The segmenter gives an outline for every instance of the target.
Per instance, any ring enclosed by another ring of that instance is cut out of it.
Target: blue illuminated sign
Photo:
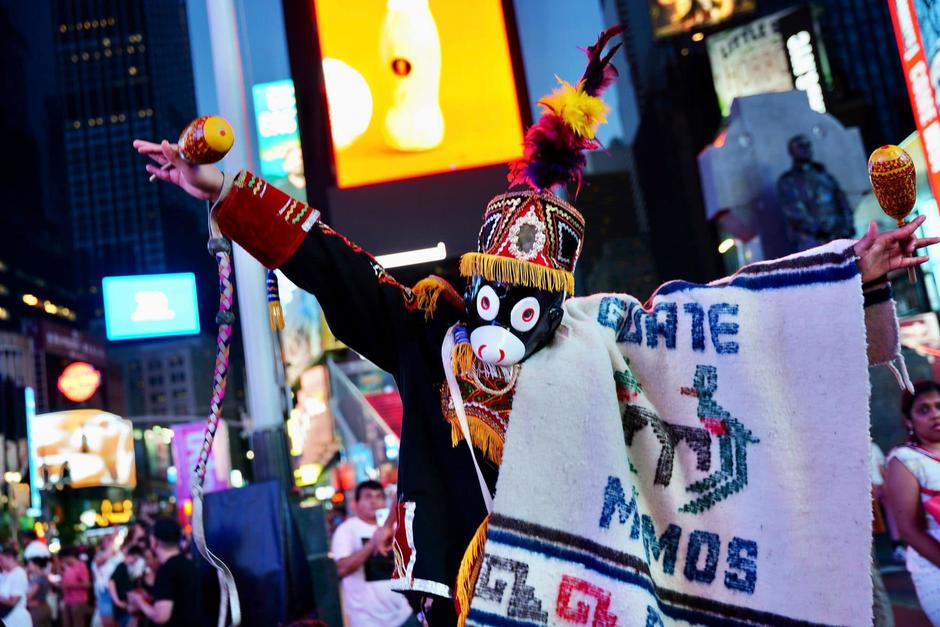
[[[195,276],[191,273],[143,275],[107,277],[102,280],[107,338],[111,340],[125,340],[141,338],[198,334],[200,330],[196,292]]]
[[[33,446],[33,435],[32,430],[36,415],[36,410],[35,393],[32,387],[27,386],[24,390],[24,394],[26,417],[27,447],[29,456],[29,472],[30,494],[31,507],[32,513],[27,513],[35,518],[39,518],[41,511],[41,497],[39,487],[40,483],[38,474],[39,468],[39,460],[37,454],[37,448]]]

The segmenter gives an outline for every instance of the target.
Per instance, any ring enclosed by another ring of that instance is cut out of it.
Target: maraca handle
[[[909,281],[912,285],[918,283],[917,278],[916,271],[915,267],[912,266],[907,268],[907,273]],[[897,221],[898,228],[905,226],[906,222],[902,219]],[[916,249],[912,255],[916,257]]]
[[[165,171],[169,170],[173,168],[173,164],[170,162],[166,162],[160,169],[161,171]],[[153,183],[156,179],[156,174],[152,174],[149,178],[149,182]]]

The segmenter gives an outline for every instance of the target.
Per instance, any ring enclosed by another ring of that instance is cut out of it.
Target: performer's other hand
[[[132,143],[138,153],[149,157],[159,165],[146,164],[146,171],[162,181],[168,181],[178,186],[195,198],[212,202],[217,200],[222,189],[224,178],[222,172],[216,167],[212,165],[191,165],[180,157],[177,144],[171,144],[165,139],[159,144],[143,140],[137,139]],[[167,163],[171,163],[173,167],[168,169],[160,169]]]
[[[884,233],[879,234],[877,224],[872,220],[865,235],[855,243],[854,248],[863,282],[875,279],[891,271],[908,268],[922,264],[928,260],[927,256],[917,257],[913,256],[916,250],[939,243],[940,238],[913,238],[914,231],[922,225],[926,217],[920,216],[904,226]]]
[[[382,555],[386,555],[392,550],[393,540],[393,534],[391,529],[384,525],[377,528],[372,538],[373,545],[376,551]]]

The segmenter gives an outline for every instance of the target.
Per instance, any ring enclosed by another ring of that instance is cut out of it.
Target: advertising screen
[[[46,484],[61,485],[69,484],[74,488],[101,486],[135,487],[136,483],[133,431],[131,422],[111,413],[92,409],[82,409],[34,415],[29,428],[30,459],[35,465],[39,489],[45,488]]]
[[[891,0],[889,4],[903,70],[918,131],[921,137],[928,168],[928,179],[935,198],[940,198],[940,112],[938,106],[937,94],[940,87],[940,23],[936,3],[929,0]]]
[[[294,85],[292,80],[288,79],[252,85],[252,90],[260,164],[262,176],[273,185],[299,199],[305,201],[305,181]]]
[[[505,17],[501,0],[477,0],[468,13],[468,4],[443,0],[357,0],[312,0],[316,15],[330,119],[337,187],[347,188],[508,162],[521,155],[523,132]]]
[[[655,37],[664,37],[689,31],[696,28],[706,27],[715,25],[739,14],[754,10],[757,0],[647,0]]]
[[[706,41],[715,89],[723,116],[728,117],[734,99],[738,97],[795,90],[805,91],[810,108],[821,113],[826,111],[824,86],[828,81],[821,44],[815,33],[815,26],[811,11],[807,6],[780,12],[709,36]]]
[[[330,400],[330,375],[326,366],[318,365],[305,371],[300,378],[296,407],[291,412],[287,425],[295,481],[298,486],[312,485],[318,481],[323,470],[340,448],[335,435],[335,421]]]
[[[206,423],[201,421],[173,426],[172,455],[177,474],[175,488],[178,507],[183,507],[186,501],[192,498],[191,485],[191,478],[205,438]],[[231,466],[231,459],[227,423],[220,420],[215,435],[212,451],[207,463],[203,489],[206,494],[228,488]]]
[[[195,277],[192,273],[141,275],[106,277],[102,280],[106,330],[108,340],[123,340],[154,337],[198,334],[200,332]]]

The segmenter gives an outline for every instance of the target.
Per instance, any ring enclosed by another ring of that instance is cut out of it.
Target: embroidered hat
[[[584,217],[571,205],[552,193],[551,189],[574,181],[580,189],[582,171],[586,163],[584,152],[601,146],[595,137],[597,127],[606,121],[607,106],[598,96],[618,75],[610,60],[622,44],[616,44],[604,55],[604,47],[624,29],[618,25],[602,33],[595,44],[587,49],[588,65],[581,79],[574,86],[559,79],[560,87],[538,102],[543,108],[540,118],[526,133],[523,156],[510,164],[509,181],[511,185],[526,185],[529,189],[505,193],[491,200],[485,209],[476,252],[467,253],[461,257],[460,272],[465,277],[481,276],[488,280],[570,294],[574,292],[574,268],[581,251],[585,227]]]
[[[460,271],[463,276],[482,276],[486,279],[570,294],[574,292],[574,268],[582,246],[585,224],[584,218],[574,207],[551,193],[525,190],[506,193],[491,199],[486,208],[478,240],[478,252],[468,253],[461,258]]]

